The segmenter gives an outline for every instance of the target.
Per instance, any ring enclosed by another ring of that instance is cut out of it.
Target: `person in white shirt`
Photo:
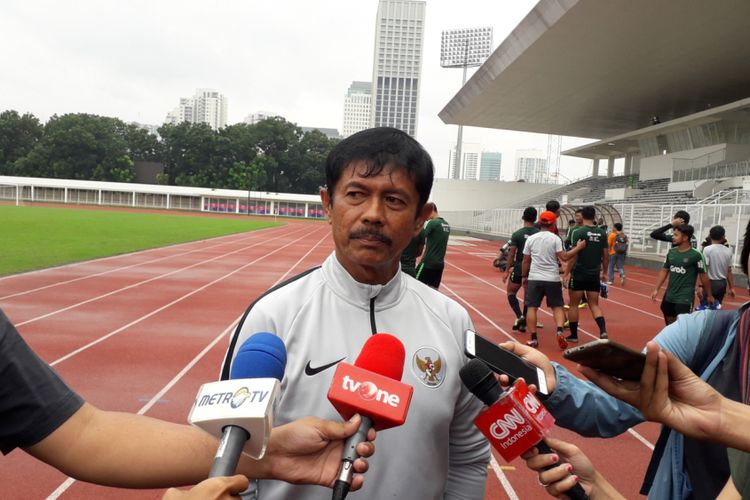
[[[712,227],[709,232],[709,236],[710,244],[704,247],[703,252],[708,268],[707,272],[711,287],[711,291],[717,305],[721,303],[726,293],[732,297],[736,296],[734,288],[732,272],[731,273],[732,253],[731,249],[726,246],[725,231],[724,227],[718,225]],[[705,309],[707,305],[707,299],[705,294],[702,289],[702,285],[698,285],[698,294],[701,301],[701,308]]]
[[[585,241],[580,241],[574,248],[567,252],[563,251],[562,240],[551,230],[556,224],[556,215],[550,211],[544,211],[539,218],[540,232],[529,237],[523,250],[522,275],[523,283],[527,286],[524,303],[528,307],[527,324],[530,334],[530,340],[526,343],[532,347],[538,347],[538,340],[536,331],[537,319],[537,310],[540,306],[543,297],[547,297],[547,306],[552,309],[555,322],[557,328],[556,337],[559,346],[564,349],[568,346],[564,335],[563,324],[565,320],[563,305],[564,305],[558,260],[566,261],[572,258],[585,247]]]

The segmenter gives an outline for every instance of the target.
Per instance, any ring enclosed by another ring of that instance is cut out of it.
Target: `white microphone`
[[[265,453],[273,424],[273,409],[280,390],[280,381],[283,377],[286,363],[286,349],[280,338],[270,333],[257,333],[246,340],[240,348],[232,364],[230,380],[208,383],[201,386],[189,415],[187,421],[221,440],[209,476],[213,477],[234,475],[242,452],[255,459],[261,459]]]

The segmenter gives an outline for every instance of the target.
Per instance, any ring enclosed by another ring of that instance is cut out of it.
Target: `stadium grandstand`
[[[452,225],[468,231],[506,237],[517,227],[522,207],[543,205],[547,200],[556,199],[566,206],[560,229],[567,225],[566,213],[583,204],[596,204],[608,225],[621,221],[631,238],[631,248],[645,257],[664,254],[668,248],[647,237],[651,230],[668,222],[677,209],[690,212],[697,236],[704,237],[712,225],[722,224],[735,251],[750,217],[750,88],[750,46],[747,34],[750,3],[743,0],[728,0],[724,2],[632,0],[615,5],[597,0],[541,0],[439,114],[444,123],[589,138],[593,141],[562,154],[592,160],[591,177],[492,209],[454,211],[445,215]],[[615,161],[624,162],[623,175],[615,176]]]

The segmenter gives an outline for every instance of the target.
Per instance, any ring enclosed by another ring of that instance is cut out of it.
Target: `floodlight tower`
[[[476,27],[471,28],[448,30],[442,31],[441,46],[441,56],[440,63],[443,68],[463,68],[462,88],[466,82],[467,68],[479,66],[488,58],[492,50],[492,27]],[[463,126],[459,124],[453,179],[461,179],[461,163]]]

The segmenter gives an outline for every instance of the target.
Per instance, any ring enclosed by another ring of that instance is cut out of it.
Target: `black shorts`
[[[585,279],[585,280],[574,278],[576,277],[571,276],[568,286],[569,290],[574,291],[580,291],[593,292],[600,293],[600,283],[598,279]]]
[[[547,306],[551,308],[563,307],[564,303],[561,284],[559,281],[553,282],[546,281],[528,280],[524,303],[526,307],[540,308],[543,296],[547,298]]]
[[[442,275],[444,267],[443,265],[439,268],[428,268],[423,265],[425,264],[420,264],[417,269],[416,278],[423,283],[434,288],[438,288],[441,282]]]
[[[711,290],[712,294],[714,298],[717,302],[721,303],[726,293],[727,287],[727,281],[725,278],[720,280],[710,280]]]
[[[665,317],[676,317],[680,314],[687,314],[691,313],[693,308],[692,304],[678,304],[670,302],[663,300],[660,307]]]
[[[521,270],[520,266],[516,267],[517,266],[514,266],[511,272],[510,277],[510,282],[516,284],[522,284]]]

